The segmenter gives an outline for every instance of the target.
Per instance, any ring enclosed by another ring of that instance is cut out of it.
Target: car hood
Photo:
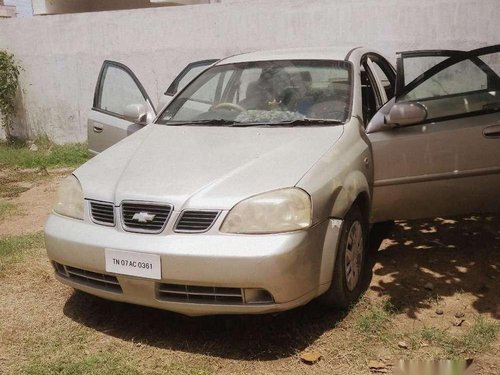
[[[138,200],[173,204],[176,212],[188,207],[196,208],[229,209],[241,200],[253,195],[276,189],[294,186],[301,178],[339,138],[343,131],[343,126],[303,127],[258,127],[174,126],[149,125],[95,157],[74,172],[82,185],[85,198],[113,202],[118,205],[124,200]]]

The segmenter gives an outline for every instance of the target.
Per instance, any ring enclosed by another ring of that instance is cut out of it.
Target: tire
[[[368,231],[368,221],[367,217],[355,202],[346,215],[343,222],[336,256],[331,285],[327,292],[321,296],[321,301],[329,307],[335,308],[346,309],[356,302],[366,287],[365,281],[368,273],[372,270],[367,270],[369,263],[367,259]]]

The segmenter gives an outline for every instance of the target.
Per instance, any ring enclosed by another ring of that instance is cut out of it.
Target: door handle
[[[489,126],[483,129],[483,135],[488,138],[500,138],[500,125],[491,125],[493,126]]]
[[[95,133],[101,133],[103,131],[103,127],[95,126],[94,125],[93,130]]]

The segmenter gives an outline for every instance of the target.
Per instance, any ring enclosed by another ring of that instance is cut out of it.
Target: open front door
[[[94,96],[93,107],[89,115],[87,128],[88,134],[89,151],[94,154],[99,153],[129,135],[138,130],[155,118],[155,110],[152,103],[140,82],[131,70],[123,64],[112,61],[104,61],[98,79]]]
[[[500,44],[467,52],[459,51],[417,51],[401,53],[397,65],[396,97],[386,103],[368,124],[367,133],[372,145],[374,165],[373,222],[395,219],[408,219],[500,211]]]

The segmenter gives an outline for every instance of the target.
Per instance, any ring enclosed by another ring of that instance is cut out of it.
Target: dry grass
[[[0,200],[0,221],[4,219],[4,217],[8,215],[8,214],[12,214],[15,210],[16,206],[13,204],[9,202],[1,202]]]
[[[12,236],[0,237],[0,277],[7,272],[8,267],[14,263],[20,261],[30,254],[34,250],[43,246],[43,237],[41,233],[37,233],[35,234],[30,234],[22,236]]]

